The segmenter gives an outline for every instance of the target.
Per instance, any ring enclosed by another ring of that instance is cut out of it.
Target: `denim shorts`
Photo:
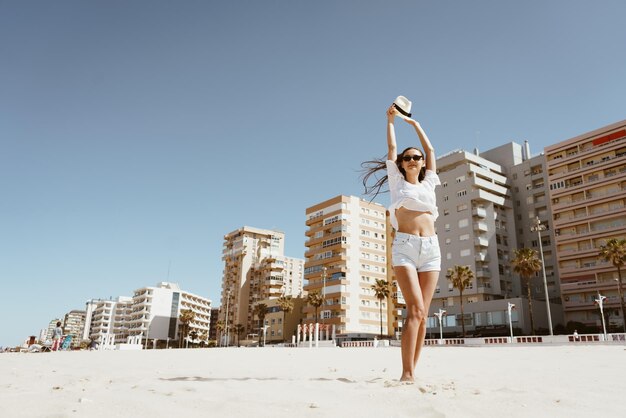
[[[407,266],[415,268],[418,272],[441,271],[441,254],[437,235],[426,237],[422,237],[397,231],[392,246],[392,266]]]

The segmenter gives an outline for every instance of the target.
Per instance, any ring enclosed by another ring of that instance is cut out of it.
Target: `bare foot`
[[[411,374],[407,373],[403,373],[400,379],[399,378],[400,382],[403,382],[414,383],[415,379],[414,378]]]

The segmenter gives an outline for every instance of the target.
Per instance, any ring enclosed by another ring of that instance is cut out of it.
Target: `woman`
[[[60,321],[56,322],[56,326],[53,331],[52,338],[53,342],[52,347],[52,351],[58,351],[60,348],[61,343],[61,339],[63,332]]]
[[[441,183],[436,173],[436,164],[434,150],[427,136],[418,122],[402,114],[392,105],[387,111],[387,132],[388,158],[387,162],[377,161],[368,161],[362,165],[367,169],[363,182],[367,194],[377,195],[384,183],[388,182],[391,195],[391,203],[389,210],[391,223],[396,231],[392,247],[392,263],[397,281],[406,302],[406,317],[402,333],[401,347],[402,357],[402,373],[400,382],[414,382],[414,372],[426,334],[426,324],[429,308],[437,283],[441,266],[441,256],[438,240],[435,234],[435,220],[439,216],[436,204],[435,187]],[[396,116],[414,127],[425,153],[414,147],[409,147],[398,155],[395,134],[394,121]],[[367,187],[367,180],[373,173],[386,168],[388,175],[380,179],[371,187]]]

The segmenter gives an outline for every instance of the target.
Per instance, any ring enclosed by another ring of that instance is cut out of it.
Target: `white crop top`
[[[436,221],[438,214],[436,202],[435,187],[441,183],[437,174],[431,170],[426,170],[424,179],[417,184],[407,182],[394,161],[387,160],[386,163],[390,194],[391,194],[391,204],[389,208],[391,225],[397,230],[398,224],[395,212],[397,208],[404,207],[413,211],[430,212]]]

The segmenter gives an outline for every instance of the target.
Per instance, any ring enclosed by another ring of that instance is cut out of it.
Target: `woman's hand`
[[[398,112],[398,116],[410,125],[414,127],[416,127],[420,124],[418,122],[413,119],[403,115]]]
[[[393,104],[388,108],[387,112],[387,116],[388,122],[393,123],[394,119],[396,116],[400,116],[399,112],[398,112]]]

